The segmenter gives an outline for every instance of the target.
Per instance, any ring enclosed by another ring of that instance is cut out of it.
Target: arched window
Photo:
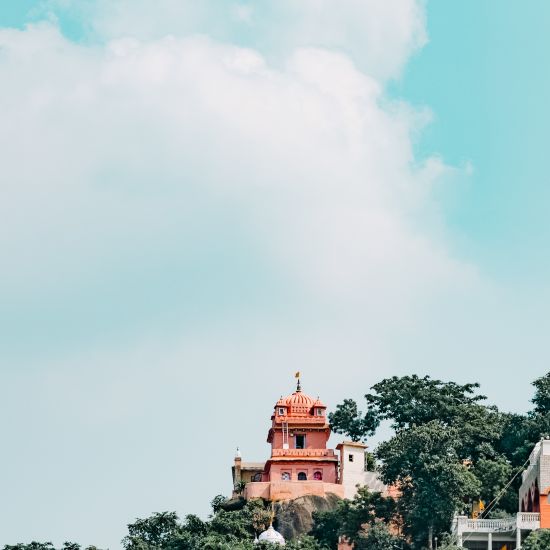
[[[281,477],[282,480],[285,481],[290,481],[291,477],[290,473],[288,472],[282,472]]]
[[[261,482],[262,478],[262,474],[261,473],[257,473],[253,475],[252,480],[254,482]]]
[[[320,471],[315,471],[313,475],[313,479],[319,481],[321,481],[323,477],[322,476],[322,472]]]
[[[304,472],[299,472],[298,475],[298,479],[299,481],[303,481],[307,480],[307,474]]]

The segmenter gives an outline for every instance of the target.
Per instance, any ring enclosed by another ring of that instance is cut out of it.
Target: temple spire
[[[297,392],[301,392],[300,374],[299,370],[298,372],[295,373],[295,377],[297,380],[297,386],[296,390]]]

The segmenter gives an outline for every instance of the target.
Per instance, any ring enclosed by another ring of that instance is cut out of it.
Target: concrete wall
[[[349,444],[343,443],[338,446],[340,453],[340,471],[341,483],[344,488],[344,494],[345,498],[352,499],[357,492],[357,485],[363,486],[367,484],[365,466],[365,451],[366,447],[353,444]]]

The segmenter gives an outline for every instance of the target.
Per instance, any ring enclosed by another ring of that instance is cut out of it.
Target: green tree
[[[314,513],[314,525],[310,534],[322,544],[330,548],[334,548],[338,542],[338,538],[343,535],[352,542],[357,543],[365,525],[372,525],[380,521],[391,522],[397,519],[397,510],[396,501],[392,498],[382,496],[380,492],[370,492],[367,487],[361,487],[353,500],[342,500],[335,509]]]
[[[53,544],[50,542],[44,542],[44,543],[33,541],[27,544],[21,543],[14,545],[5,545],[3,550],[55,550]]]
[[[383,380],[372,387],[373,392],[365,396],[370,409],[374,411],[378,419],[390,420],[395,430],[423,424],[436,420],[446,425],[454,425],[458,417],[462,417],[464,410],[484,400],[486,396],[474,394],[480,385],[476,383],[461,385],[451,382],[444,382],[440,380],[432,379],[428,376],[421,378],[416,375],[400,377],[393,377]]]
[[[477,461],[472,470],[472,472],[481,484],[481,488],[479,496],[487,505],[498,496],[513,476],[513,469],[509,461],[504,457],[501,456],[494,459],[487,459],[483,458]],[[507,491],[502,495],[496,505],[498,509],[511,513],[517,512],[517,492],[513,487],[509,487]]]
[[[486,397],[476,394],[479,385],[474,383],[461,385],[434,379],[414,375],[410,376],[386,378],[372,387],[372,392],[365,395],[367,403],[367,412],[362,414],[354,400],[346,399],[329,418],[334,430],[339,433],[344,433],[354,440],[364,439],[372,434],[383,420],[390,421],[393,430],[400,430],[425,424],[436,420],[448,427],[455,427],[461,431],[461,437],[457,444],[457,451],[462,458],[476,459],[480,456],[491,457],[497,455],[494,446],[501,436],[503,427],[501,415],[496,408],[486,406],[480,403]]]
[[[344,527],[348,517],[351,504],[349,500],[340,501],[337,507],[331,510],[313,512],[313,526],[310,534],[322,545],[328,548],[335,548],[338,542],[339,537],[343,533]]]
[[[308,535],[304,535],[296,539],[287,542],[285,548],[287,550],[325,550],[326,547],[321,545],[314,537]],[[269,545],[271,546],[270,550],[273,550],[273,545]],[[335,547],[331,547],[331,549]]]
[[[522,550],[548,550],[550,547],[550,529],[540,529],[530,533],[530,535],[526,538],[521,546]]]
[[[212,500],[210,504],[212,509],[214,513],[216,513],[221,510],[224,504],[227,500],[226,496],[219,494],[221,495],[216,495]]]
[[[359,441],[373,434],[379,425],[379,421],[373,411],[369,410],[365,413],[360,412],[356,402],[351,399],[345,399],[342,404],[338,404],[334,413],[329,413],[329,420],[332,430],[337,433],[342,433],[348,435],[352,441]]]
[[[163,512],[159,513],[155,513],[147,519],[138,519],[133,523],[128,525],[129,534],[123,539],[122,544],[126,550],[143,550],[149,548],[164,548],[176,535],[180,533],[180,527],[178,523],[178,515],[174,512]]]
[[[458,542],[455,536],[449,535],[451,534],[447,534],[443,536],[443,537],[439,546],[439,550],[463,550],[463,547],[458,546]]]
[[[440,535],[448,530],[454,513],[463,506],[463,498],[468,497],[473,498],[480,493],[480,484],[473,474],[458,456],[456,450],[460,436],[458,430],[448,427],[437,421],[432,421],[423,425],[399,430],[393,438],[378,447],[377,454],[382,461],[380,472],[385,483],[397,485],[402,493],[398,501],[399,512],[402,516],[405,530],[417,544],[422,545],[433,535]]]
[[[385,523],[377,522],[369,527],[366,532],[359,537],[355,542],[354,548],[357,550],[393,550],[405,548],[405,544],[402,538],[396,536],[389,532],[388,528]]]
[[[550,414],[550,372],[545,375],[537,379],[532,383],[535,388],[535,394],[531,402],[535,405],[533,413],[538,414]]]

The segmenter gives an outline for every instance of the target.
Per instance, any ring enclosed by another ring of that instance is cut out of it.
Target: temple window
[[[304,449],[305,447],[305,435],[301,434],[302,435],[296,435],[295,438],[295,448],[298,449]]]
[[[291,480],[291,476],[290,472],[282,472],[281,476],[281,480],[285,481],[289,481]]]
[[[317,410],[316,408],[316,415],[319,416],[323,416],[324,414],[324,413],[323,409],[318,408]]]
[[[278,414],[281,416],[285,415],[285,408],[282,407],[278,409]]]
[[[322,472],[320,471],[315,471],[313,475],[313,479],[318,481],[322,480]]]
[[[298,475],[298,479],[299,481],[303,481],[307,480],[307,474],[304,472],[299,472]]]
[[[349,462],[353,462],[354,460],[354,456],[353,454],[349,454],[348,456],[348,460]]]

